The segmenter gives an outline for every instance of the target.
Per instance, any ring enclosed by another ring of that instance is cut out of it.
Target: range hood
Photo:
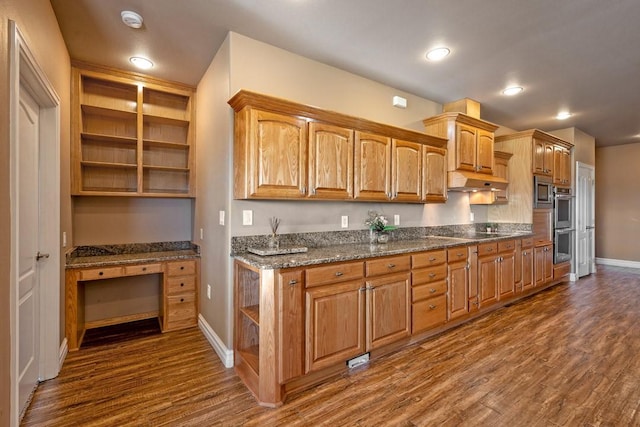
[[[501,177],[468,171],[448,171],[448,190],[451,191],[481,191],[479,190],[490,191],[505,190],[508,185],[508,181]]]

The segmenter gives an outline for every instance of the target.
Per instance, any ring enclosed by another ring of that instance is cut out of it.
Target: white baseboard
[[[570,273],[569,278],[570,282],[575,282],[579,279],[576,273]]]
[[[222,341],[201,314],[199,314],[198,319],[198,324],[200,329],[204,335],[219,357],[226,368],[231,368],[234,366],[234,362],[233,351],[227,348]]]
[[[59,356],[58,373],[62,367],[68,353],[68,342],[66,336],[60,346],[59,352]]]
[[[640,262],[634,261],[622,260],[602,258],[596,258],[596,264],[616,266],[623,267],[636,268],[640,268]]]

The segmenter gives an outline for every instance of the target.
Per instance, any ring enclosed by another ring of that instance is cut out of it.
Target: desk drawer
[[[93,280],[104,279],[117,277],[121,277],[123,274],[123,267],[108,267],[106,268],[93,269],[83,270],[80,271],[80,281]]]
[[[162,266],[159,262],[155,264],[148,264],[140,265],[124,266],[124,274],[128,276],[135,275],[140,275],[158,273],[162,273]]]
[[[168,276],[181,276],[194,275],[196,272],[196,260],[187,260],[185,261],[167,262],[167,270],[166,272]]]
[[[195,276],[188,276],[184,277],[175,277],[167,279],[167,285],[166,294],[171,295],[183,292],[191,292],[195,291],[196,287],[196,280]]]
[[[197,318],[196,299],[195,294],[187,294],[183,295],[169,296],[167,298],[166,325],[167,325],[166,330],[172,330],[195,325],[197,322]]]

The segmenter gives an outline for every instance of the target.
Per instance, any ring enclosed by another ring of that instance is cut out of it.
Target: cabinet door
[[[546,245],[543,250],[544,256],[543,268],[544,276],[544,282],[547,283],[553,280],[553,245]]]
[[[572,168],[571,151],[566,149],[563,152],[563,158],[564,180],[565,178],[564,185],[566,187],[571,187],[572,181]]]
[[[552,169],[554,158],[554,154],[553,145],[545,141],[539,139],[533,138],[533,147],[532,145],[533,155],[532,170],[533,174],[552,176]]]
[[[295,198],[304,197],[306,192],[306,121],[300,118],[256,110],[252,110],[250,117],[250,156],[253,160],[253,167],[251,167],[250,196],[261,198]]]
[[[366,332],[367,340],[367,351],[372,350],[410,336],[410,312],[411,308],[410,293],[410,273],[404,273],[366,281],[367,295],[367,328]]]
[[[545,250],[546,246],[544,247],[538,247],[534,248],[534,286],[537,287],[543,285],[545,282],[544,263],[545,265]]]
[[[278,314],[279,352],[279,381],[282,383],[290,379],[303,375],[304,363],[304,276],[302,270],[281,273],[278,278],[278,291],[280,307]]]
[[[418,143],[394,139],[392,142],[392,177],[391,181],[392,189],[392,198],[397,201],[418,202],[422,200],[422,187],[423,179],[422,175],[423,167],[422,165],[423,159],[422,151],[423,145]]]
[[[497,302],[498,298],[497,280],[498,278],[497,259],[498,259],[497,255],[491,255],[478,258],[478,277],[479,305],[481,308]]]
[[[571,183],[571,160],[570,151],[561,146],[554,146],[554,158],[553,181],[554,185],[565,187],[570,187]]]
[[[515,294],[516,277],[515,270],[515,265],[516,261],[515,256],[515,252],[509,252],[505,253],[501,253],[499,257],[498,267],[499,273],[499,284],[498,286],[500,299],[510,297]]]
[[[424,154],[423,167],[423,200],[427,202],[446,202],[447,198],[447,182],[446,159],[446,150],[429,146],[425,146],[423,150]]]
[[[391,193],[391,139],[380,135],[366,133],[355,131],[355,138],[354,171],[354,199],[385,201],[390,199]]]
[[[316,122],[310,122],[309,127],[309,198],[348,199],[352,197],[353,193],[353,130]]]
[[[480,173],[489,174],[489,175],[493,174],[494,166],[494,133],[479,129],[477,131],[477,139],[476,143],[477,147],[476,171]]]
[[[305,373],[337,364],[356,356],[365,353],[365,339],[364,318],[365,314],[364,283],[360,280],[332,285],[319,286],[314,288],[306,289],[306,311],[305,315],[306,333],[306,360]]]
[[[524,290],[531,289],[534,285],[534,259],[533,248],[523,248],[521,253],[522,265],[522,287]]]
[[[463,170],[476,171],[476,164],[477,158],[476,147],[477,129],[473,127],[460,124],[456,124],[456,169]]]
[[[469,312],[469,272],[466,258],[464,261],[451,263],[448,266],[449,296],[448,315],[448,319],[451,320],[466,314]]]
[[[478,246],[469,246],[468,249],[469,281],[469,312],[473,312],[479,310],[479,287],[478,254]]]
[[[509,180],[508,173],[508,159],[496,158],[494,168],[494,175],[502,178],[508,181]],[[508,193],[508,186],[507,189],[491,192],[493,195],[493,203],[508,203],[509,196]]]
[[[544,146],[544,160],[545,174],[549,176],[553,176],[554,156],[554,145],[545,141]]]

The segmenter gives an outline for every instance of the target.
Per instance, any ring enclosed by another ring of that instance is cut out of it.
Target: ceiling
[[[229,30],[440,103],[468,97],[481,102],[483,119],[517,130],[536,128],[548,131],[574,126],[595,137],[597,146],[640,142],[640,0],[484,0],[77,0],[50,0],[72,58],[132,70],[127,58],[134,55],[148,56],[156,66],[146,73],[157,77],[197,85]],[[119,18],[121,10],[132,10],[144,16],[144,26],[137,30],[126,27]],[[447,45],[452,54],[443,61],[435,63],[424,59],[426,51],[438,45]],[[501,94],[501,90],[514,83],[526,89],[520,95],[509,97]],[[560,122],[554,116],[561,110],[570,110],[573,116]]]

